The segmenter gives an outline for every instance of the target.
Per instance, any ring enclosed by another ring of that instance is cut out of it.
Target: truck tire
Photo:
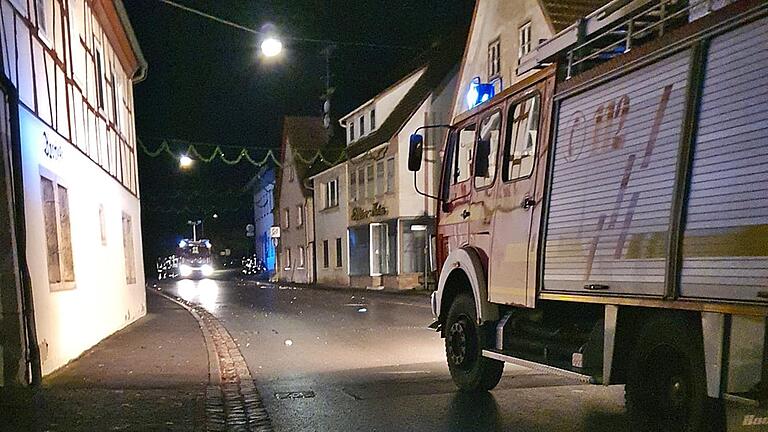
[[[459,389],[465,391],[485,391],[493,389],[500,381],[504,366],[503,362],[483,357],[481,353],[491,335],[488,327],[478,325],[476,309],[472,295],[462,293],[455,298],[449,310],[446,321],[445,334],[445,343],[447,360],[452,379]]]
[[[699,432],[708,430],[708,408],[710,401],[707,396],[704,358],[701,337],[687,320],[676,317],[661,317],[646,324],[637,339],[630,362],[625,390],[625,399],[627,411],[634,431]]]

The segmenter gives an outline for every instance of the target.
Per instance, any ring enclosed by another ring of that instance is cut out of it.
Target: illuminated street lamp
[[[184,169],[189,168],[191,167],[193,163],[193,159],[186,155],[182,155],[179,160],[180,167]]]
[[[281,41],[274,37],[270,36],[263,40],[261,44],[261,49],[262,53],[265,57],[270,58],[274,57],[278,55],[282,52],[283,45]]]

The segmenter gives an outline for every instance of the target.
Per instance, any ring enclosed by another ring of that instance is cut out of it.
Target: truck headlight
[[[201,267],[201,271],[204,276],[210,276],[214,273],[214,269],[211,265],[207,264],[206,264]]]
[[[179,267],[179,272],[182,277],[190,276],[191,275],[193,270],[190,266],[185,264],[181,264]]]

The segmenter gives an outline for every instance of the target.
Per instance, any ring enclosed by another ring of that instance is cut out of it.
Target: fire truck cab
[[[492,389],[500,379],[505,361],[540,369],[592,383],[626,384],[626,407],[637,430],[734,430],[768,417],[768,372],[766,322],[768,311],[768,72],[768,3],[757,0],[740,0],[702,17],[693,17],[698,2],[630,1],[616,0],[567,29],[522,60],[521,71],[540,70],[453,121],[443,153],[436,243],[439,283],[431,301],[436,320],[432,326],[445,338],[448,367],[458,388],[471,391]],[[408,169],[419,170],[423,140],[413,136]]]

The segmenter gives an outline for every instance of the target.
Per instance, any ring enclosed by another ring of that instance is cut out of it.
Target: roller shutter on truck
[[[662,295],[664,291],[665,263],[677,159],[684,113],[691,52],[686,50],[562,100],[557,122],[550,208],[547,227],[544,284],[546,290],[587,292],[585,286],[610,293]]]
[[[583,91],[561,96],[556,128],[551,183],[551,194],[545,245],[544,290],[568,292],[662,296],[665,292],[665,276],[672,206],[689,79],[691,52],[690,48]],[[768,19],[764,18],[714,37],[708,43],[697,125],[694,135],[688,197],[684,210],[681,259],[680,294],[686,297],[768,301],[768,104]]]
[[[743,300],[768,300],[757,295],[768,288],[768,17],[711,39],[703,85],[699,117],[693,152],[693,163],[682,252],[681,296]]]

